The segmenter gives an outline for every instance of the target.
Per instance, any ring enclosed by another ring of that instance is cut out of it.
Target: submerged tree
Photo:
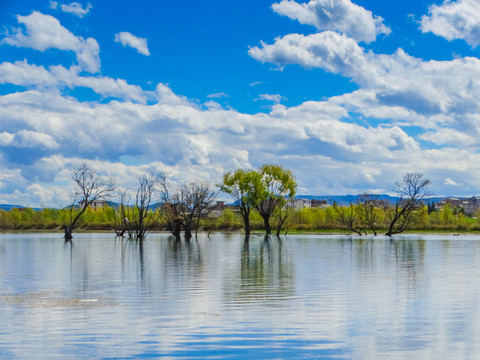
[[[263,198],[264,191],[261,180],[261,175],[256,171],[247,171],[239,169],[234,172],[230,172],[224,175],[222,183],[219,186],[221,191],[230,194],[236,204],[239,208],[244,223],[245,239],[248,240],[251,232],[250,219],[250,213],[260,202]]]
[[[168,189],[166,183],[164,183],[163,211],[165,224],[175,238],[179,241],[182,228],[185,233],[185,238],[188,242],[192,237],[192,233],[195,229],[195,234],[197,234],[200,224],[200,220],[206,216],[213,208],[216,195],[216,192],[211,189],[211,186],[204,182],[197,181],[186,184],[182,184],[172,193],[171,189]]]
[[[405,231],[411,224],[414,218],[412,215],[422,202],[423,199],[431,194],[429,189],[430,181],[424,178],[422,173],[408,173],[403,177],[402,181],[395,184],[395,191],[397,194],[397,199],[393,205],[384,206],[385,213],[389,221],[388,229],[385,235],[390,236]]]
[[[282,166],[270,164],[265,164],[259,170],[261,178],[262,192],[260,201],[256,204],[256,208],[263,220],[266,233],[267,236],[271,234],[270,218],[277,207],[284,207],[286,202],[285,197],[293,198],[295,195],[297,184],[292,172],[283,168]],[[288,216],[288,211],[283,212],[283,216]],[[283,226],[286,217],[281,221]],[[278,236],[279,231],[277,231]]]
[[[115,181],[112,179],[107,179],[98,175],[95,171],[85,164],[75,168],[72,174],[72,177],[77,186],[77,191],[76,191],[71,205],[69,209],[69,223],[62,225],[65,233],[65,240],[69,241],[73,238],[72,233],[77,222],[91,204],[98,200],[105,200],[111,196],[115,188]],[[78,201],[78,208],[75,207]]]
[[[133,233],[133,238],[140,241],[144,239],[150,229],[151,222],[154,214],[150,208],[155,191],[158,191],[160,186],[165,183],[165,175],[156,175],[152,173],[149,173],[139,178],[139,187],[137,190],[135,197],[135,203],[130,216],[129,221],[132,233]]]
[[[293,210],[293,206],[289,206],[288,205],[284,206],[278,206],[275,210],[273,215],[274,215],[277,221],[276,232],[276,236],[278,239],[283,228],[285,231],[285,235],[286,235],[288,231],[288,227],[286,225],[287,218],[291,215],[290,214]]]
[[[118,198],[119,196],[119,203],[118,207],[114,207],[114,228],[115,234],[119,237],[123,237],[127,232],[130,238],[131,237],[130,224],[128,216],[128,195],[126,191],[124,191],[119,193]]]
[[[349,206],[339,206],[336,202],[333,206],[335,213],[335,217],[336,221],[342,225],[347,229],[349,233],[353,232],[361,236],[363,232],[366,234],[365,230],[362,229],[358,207],[350,203]]]
[[[373,233],[377,237],[377,226],[380,219],[380,216],[378,212],[382,203],[379,195],[373,194],[360,194],[358,200],[358,205],[362,221]]]

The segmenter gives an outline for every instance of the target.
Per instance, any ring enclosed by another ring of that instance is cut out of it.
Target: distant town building
[[[325,208],[330,206],[327,201],[328,200],[320,200],[312,199],[311,202],[311,207],[314,208]]]
[[[295,210],[299,210],[305,208],[310,208],[311,206],[311,200],[307,199],[293,199],[295,200],[291,200],[287,205],[294,208]]]
[[[216,203],[215,205],[209,214],[210,217],[216,218],[220,217],[223,213],[225,206],[225,201],[216,201]]]
[[[104,200],[102,199],[98,199],[94,201],[90,204],[90,207],[95,210],[101,208],[105,207],[107,204],[108,203]],[[82,208],[84,208],[83,207],[85,203],[86,202],[82,201],[79,203],[79,207]]]
[[[480,199],[475,196],[467,199],[461,199],[453,197],[443,199],[439,202],[435,204],[435,210],[439,210],[443,208],[447,204],[454,208],[459,208],[463,209],[464,213],[470,216],[476,213],[480,206]]]
[[[464,211],[466,215],[472,215],[476,213],[480,206],[480,199],[476,198],[477,197],[473,197],[463,201],[463,205]]]

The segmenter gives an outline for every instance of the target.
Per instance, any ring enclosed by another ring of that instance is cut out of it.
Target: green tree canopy
[[[271,164],[264,164],[259,170],[261,178],[261,183],[263,190],[261,199],[256,206],[257,210],[264,220],[264,224],[267,235],[271,234],[271,229],[269,220],[275,209],[280,206],[284,206],[286,197],[292,198],[295,196],[297,185],[295,178],[290,170],[286,170],[282,166]]]
[[[236,171],[225,174],[222,182],[219,186],[220,190],[230,195],[233,199],[236,205],[238,205],[244,221],[246,239],[248,239],[250,232],[250,223],[249,218],[251,210],[257,206],[263,198],[264,194],[264,189],[262,185],[261,174],[254,170],[248,171],[241,169],[237,169]]]

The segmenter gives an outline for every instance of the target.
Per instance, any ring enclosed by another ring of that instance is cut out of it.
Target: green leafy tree
[[[221,191],[230,195],[239,209],[243,219],[246,240],[248,240],[251,232],[250,219],[250,213],[264,198],[264,189],[261,176],[257,171],[248,171],[239,169],[233,172],[230,172],[224,175],[222,183],[218,185]]]
[[[259,170],[261,178],[261,184],[263,188],[262,195],[260,201],[256,204],[256,208],[263,220],[266,233],[267,236],[271,234],[270,218],[277,207],[284,207],[286,202],[285,197],[293,198],[295,196],[297,185],[295,178],[290,170],[286,170],[282,166],[270,164],[265,164]],[[286,218],[279,223],[283,224]],[[288,216],[288,211],[283,214]]]

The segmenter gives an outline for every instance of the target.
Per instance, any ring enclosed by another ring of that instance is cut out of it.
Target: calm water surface
[[[437,236],[382,238],[353,238],[337,236],[295,236],[267,242],[256,236],[246,245],[241,235],[223,235],[199,236],[198,241],[177,243],[165,235],[151,234],[143,245],[115,238],[109,234],[76,234],[73,243],[64,243],[61,234],[2,234],[0,240],[0,359],[136,359],[140,358],[195,359],[480,359],[480,236],[441,237]]]

